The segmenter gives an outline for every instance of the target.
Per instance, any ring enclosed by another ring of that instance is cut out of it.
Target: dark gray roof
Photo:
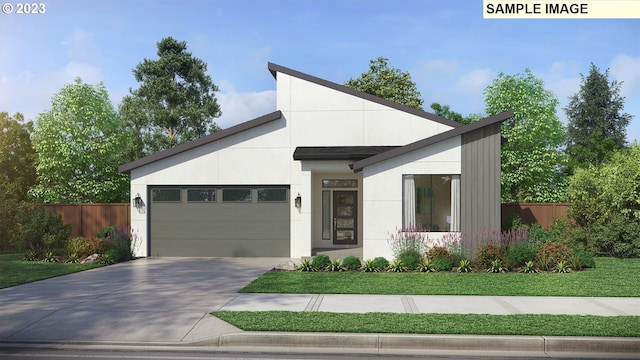
[[[372,165],[392,158],[439,142],[460,135],[497,123],[504,121],[513,116],[513,111],[506,111],[490,117],[485,118],[476,122],[470,123],[436,135],[415,142],[404,146],[381,153],[353,163],[349,166],[356,172],[361,171],[364,167]]]
[[[356,161],[364,159],[399,147],[400,146],[335,146],[333,147],[297,147],[293,155],[294,160],[349,160]]]
[[[181,144],[172,148],[152,154],[148,156],[120,166],[117,170],[121,173],[130,173],[131,170],[169,157],[189,150],[212,142],[270,122],[281,118],[283,114],[279,110],[254,119],[231,127],[211,134],[189,142]]]
[[[274,78],[277,78],[277,73],[279,72],[335,90],[380,104],[389,107],[424,118],[455,128],[461,126],[462,124],[434,114],[420,110],[401,104],[391,101],[363,92],[332,82],[313,76],[291,69],[272,63],[268,63],[268,67]]]

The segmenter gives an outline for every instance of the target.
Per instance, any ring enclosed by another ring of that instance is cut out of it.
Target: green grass
[[[59,276],[82,271],[102,266],[98,264],[73,264],[36,262],[22,261],[22,253],[13,253],[0,254],[0,289],[36,281]]]
[[[261,312],[239,311],[219,311],[211,314],[245,331],[325,332],[376,333],[450,334],[515,335],[626,337],[640,337],[640,316],[617,316],[613,317],[595,316],[549,315],[487,315],[465,314],[438,314],[372,313],[361,314],[345,313],[269,311]]]
[[[243,293],[292,293],[315,294],[395,294],[418,295],[472,295],[517,296],[564,296],[601,297],[640,297],[640,259],[596,258],[596,268],[567,274],[547,273],[532,274],[516,273],[493,274],[485,273],[477,273],[459,274],[454,272],[426,273],[373,273],[351,272],[321,272],[275,271],[266,273],[239,291]]]

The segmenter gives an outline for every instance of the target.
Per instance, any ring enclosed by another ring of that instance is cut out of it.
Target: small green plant
[[[527,261],[523,266],[521,270],[521,272],[526,273],[537,273],[538,271],[535,266],[535,263],[532,261]]]
[[[37,261],[38,259],[38,253],[33,250],[29,249],[25,251],[22,259],[25,261]]]
[[[115,249],[109,249],[104,252],[104,253],[100,255],[100,263],[109,265],[110,264],[114,264],[120,261],[121,260],[119,252]]]
[[[507,261],[514,266],[519,267],[524,265],[527,261],[531,261],[535,260],[535,249],[529,243],[525,242],[512,245],[508,250],[507,255]]]
[[[378,271],[382,271],[386,270],[389,266],[389,262],[386,258],[382,257],[377,257],[373,259],[373,265],[377,272]]]
[[[459,261],[459,264],[457,268],[457,272],[460,273],[468,273],[473,271],[471,261],[466,259],[463,259]]]
[[[335,272],[343,271],[344,269],[342,265],[341,260],[337,258],[333,259],[332,259],[330,263],[326,268],[326,270],[330,271]]]
[[[363,262],[361,267],[360,270],[364,272],[375,272],[380,271],[375,267],[374,262],[374,260],[372,259],[368,259]]]
[[[567,264],[565,261],[561,260],[556,265],[554,269],[554,272],[563,273],[568,273],[572,270],[571,269]]]
[[[399,260],[404,264],[407,269],[407,270],[412,271],[416,270],[421,261],[420,254],[421,253],[411,253],[407,252],[399,257]]]
[[[70,255],[69,254],[65,262],[68,263],[79,263],[80,261],[77,255],[73,254]]]
[[[397,259],[394,259],[389,265],[387,271],[392,272],[403,272],[407,271],[407,269],[404,265],[401,260]]]
[[[492,261],[490,266],[486,271],[489,273],[503,273],[508,272],[508,269],[505,267],[500,259],[494,259],[496,260]]]
[[[359,269],[363,266],[359,258],[355,256],[346,256],[342,261],[342,265],[344,269],[354,271]]]
[[[429,259],[425,258],[419,263],[416,269],[417,271],[422,272],[434,272],[435,270],[433,263]]]
[[[99,231],[97,235],[98,238],[107,238],[112,232],[116,231],[116,227],[112,225],[110,226],[108,226]]]
[[[300,264],[296,267],[296,270],[304,272],[309,272],[316,271],[316,270],[315,266],[314,268],[311,261],[309,258],[305,258],[303,259],[302,259]]]
[[[49,251],[45,253],[42,259],[42,262],[48,262],[50,263],[57,262],[57,259],[54,252],[53,251]]]
[[[325,269],[330,265],[331,261],[328,255],[318,255],[314,257],[311,264],[316,270]]]
[[[571,269],[579,271],[585,268],[595,268],[595,262],[592,255],[585,251],[577,251],[572,253],[567,260],[568,265]]]
[[[433,262],[433,266],[436,271],[451,271],[453,267],[453,265],[450,259],[448,258],[443,257],[441,258],[436,258]]]

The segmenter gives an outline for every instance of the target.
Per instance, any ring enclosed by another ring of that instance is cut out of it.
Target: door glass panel
[[[336,216],[353,216],[353,207],[349,206],[338,206],[336,209]]]
[[[354,232],[352,231],[342,231],[338,230],[340,231],[336,231],[336,240],[339,241],[352,241],[354,238]]]
[[[358,180],[356,179],[323,179],[322,182],[322,187],[325,188],[357,188],[358,186]]]
[[[337,219],[337,228],[340,229],[353,229],[354,227],[354,219],[352,218],[339,218],[341,219]]]
[[[330,240],[331,238],[331,191],[326,190],[322,192],[322,240]]]
[[[355,198],[353,194],[338,194],[336,197],[337,203],[341,205],[344,204],[346,205],[355,203]]]

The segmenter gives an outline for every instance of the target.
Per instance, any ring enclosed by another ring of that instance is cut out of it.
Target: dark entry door
[[[333,243],[337,245],[357,245],[357,191],[333,191]]]

